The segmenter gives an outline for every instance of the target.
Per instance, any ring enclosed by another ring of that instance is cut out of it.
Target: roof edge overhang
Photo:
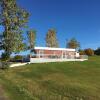
[[[55,50],[60,51],[58,50],[67,51],[77,51],[75,49],[65,48],[60,48],[48,47],[34,47],[35,50],[41,50],[39,49],[44,50]]]

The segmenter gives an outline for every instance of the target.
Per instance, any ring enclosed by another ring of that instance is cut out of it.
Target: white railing
[[[88,56],[86,55],[80,55],[80,57],[78,58],[83,59],[87,59],[88,61]]]
[[[31,58],[40,58],[53,59],[88,59],[88,56],[86,55],[81,55],[78,57],[75,56],[77,55],[63,55],[57,54],[59,55],[55,54],[32,54]]]

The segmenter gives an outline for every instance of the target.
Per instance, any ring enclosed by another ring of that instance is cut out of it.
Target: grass
[[[83,62],[70,62],[54,63],[36,64],[31,64],[21,67],[11,68],[8,70],[2,71],[1,69],[0,74],[0,83],[4,88],[6,94],[10,99],[11,100],[100,100],[100,58],[99,56],[95,56],[93,57],[89,57],[91,58],[87,61]]]

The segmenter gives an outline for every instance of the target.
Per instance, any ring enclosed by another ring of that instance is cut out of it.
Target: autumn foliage
[[[94,55],[94,50],[93,50],[90,48],[86,49],[84,51],[86,55],[90,56]]]

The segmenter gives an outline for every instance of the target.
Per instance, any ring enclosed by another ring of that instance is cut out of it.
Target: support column
[[[62,52],[62,60],[63,58],[63,50]]]
[[[40,59],[40,49],[38,52],[38,56]]]

